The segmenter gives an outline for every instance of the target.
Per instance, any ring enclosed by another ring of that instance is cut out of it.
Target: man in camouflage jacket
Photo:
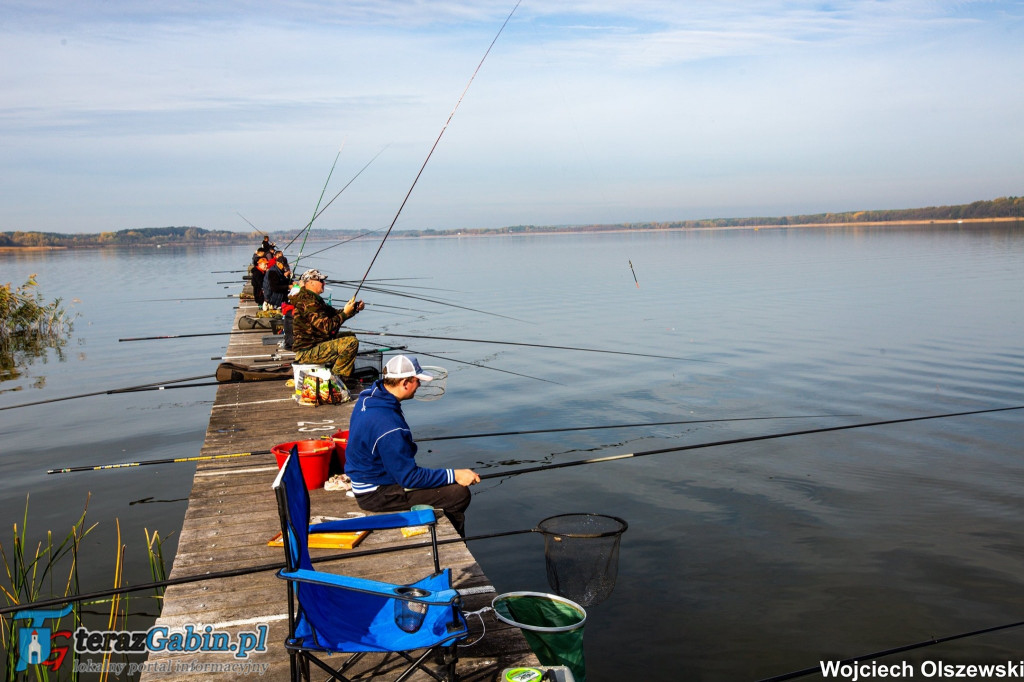
[[[359,340],[350,332],[341,332],[341,325],[364,308],[364,303],[351,298],[342,309],[334,309],[321,298],[326,278],[318,270],[312,269],[303,273],[300,280],[302,287],[289,301],[293,306],[293,349],[296,353],[295,362],[299,364],[323,364],[333,363],[332,372],[342,378],[352,376]]]

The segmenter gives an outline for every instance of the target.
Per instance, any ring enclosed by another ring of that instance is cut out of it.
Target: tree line
[[[593,232],[598,231],[770,226],[795,226],[819,224],[839,224],[976,220],[1024,217],[1024,197],[1011,196],[959,205],[890,210],[868,210],[775,217],[723,218],[679,221],[549,226],[521,225],[493,228],[402,230],[401,235],[413,237],[554,232]],[[0,247],[63,247],[196,245],[257,244],[263,236],[259,233],[210,230],[193,227],[138,228],[95,234],[70,234],[39,232],[0,232]],[[352,230],[318,230],[315,234],[318,239],[355,237],[360,232]],[[279,235],[270,235],[275,239],[281,239]]]
[[[249,243],[255,244],[261,239],[261,235],[223,230],[209,230],[192,226],[190,227],[165,227],[128,229],[112,232],[71,234],[27,231],[0,232],[0,247],[81,247],[104,246],[160,246],[172,244],[204,244],[215,245]]]

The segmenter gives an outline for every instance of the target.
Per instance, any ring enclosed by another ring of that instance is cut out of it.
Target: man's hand
[[[347,319],[348,318],[354,316],[355,314],[364,309],[365,305],[363,301],[356,301],[354,296],[345,304],[343,311]]]
[[[472,470],[468,469],[458,469],[454,471],[456,484],[468,487],[469,486],[480,482],[480,476]]]

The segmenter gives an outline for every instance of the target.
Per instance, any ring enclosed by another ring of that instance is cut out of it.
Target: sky
[[[903,208],[955,204],[1024,194],[1024,2],[954,0],[558,0],[510,2],[486,0],[175,0],[0,0],[0,231],[99,232],[145,227],[190,226],[217,229],[290,232],[306,224],[316,209],[352,181],[315,223],[326,229],[380,229],[438,229],[663,221]]]

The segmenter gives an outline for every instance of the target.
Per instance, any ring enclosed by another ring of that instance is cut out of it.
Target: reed
[[[29,504],[27,497],[23,519],[13,525],[13,540],[8,546],[0,541],[0,560],[3,570],[0,580],[0,592],[10,608],[54,597],[66,597],[70,600],[82,593],[79,580],[82,541],[98,524],[86,525],[88,496],[83,511],[66,536],[58,541],[51,530],[46,533],[46,539],[30,548],[28,537]],[[107,606],[102,630],[128,629],[129,598],[116,595],[112,598],[89,602],[74,601],[72,610],[65,616],[49,620],[45,625],[55,634],[68,633],[66,651],[58,651],[55,643],[51,649],[51,656],[41,665],[31,665],[21,673],[16,670],[19,658],[18,631],[30,622],[23,618],[16,622],[13,618],[14,613],[0,615],[0,644],[6,652],[5,681],[10,682],[21,679],[43,681],[67,679],[74,681],[79,678],[77,660],[70,634],[83,624],[83,608],[101,604]],[[166,580],[167,571],[162,550],[163,538],[155,531],[144,530],[150,568],[154,581]],[[122,540],[119,520],[115,519],[117,538],[113,569],[113,586],[115,590],[124,584],[124,569],[127,546]],[[112,668],[110,654],[103,654],[100,679],[106,680]],[[164,587],[158,586],[153,597],[161,610]]]
[[[3,565],[6,584],[0,584],[0,591],[9,606],[36,602],[43,593],[67,595],[78,592],[78,558],[81,541],[97,524],[86,526],[88,496],[81,515],[64,538],[57,543],[52,531],[47,531],[45,541],[39,541],[32,550],[28,544],[28,521],[29,499],[26,495],[25,511],[20,528],[17,523],[13,524],[13,542],[8,548],[0,541],[0,561]],[[15,681],[18,652],[15,635],[18,627],[12,617],[5,615],[0,617],[0,643],[6,651],[6,680]],[[68,616],[73,620],[70,628],[61,628],[62,618],[51,624],[52,630],[73,629],[82,621],[77,605]],[[49,680],[51,673],[57,673],[55,664],[52,671],[47,666],[36,666],[36,678]],[[59,581],[58,571],[62,565],[69,563],[67,578]],[[77,679],[77,675],[72,672],[71,679]]]

